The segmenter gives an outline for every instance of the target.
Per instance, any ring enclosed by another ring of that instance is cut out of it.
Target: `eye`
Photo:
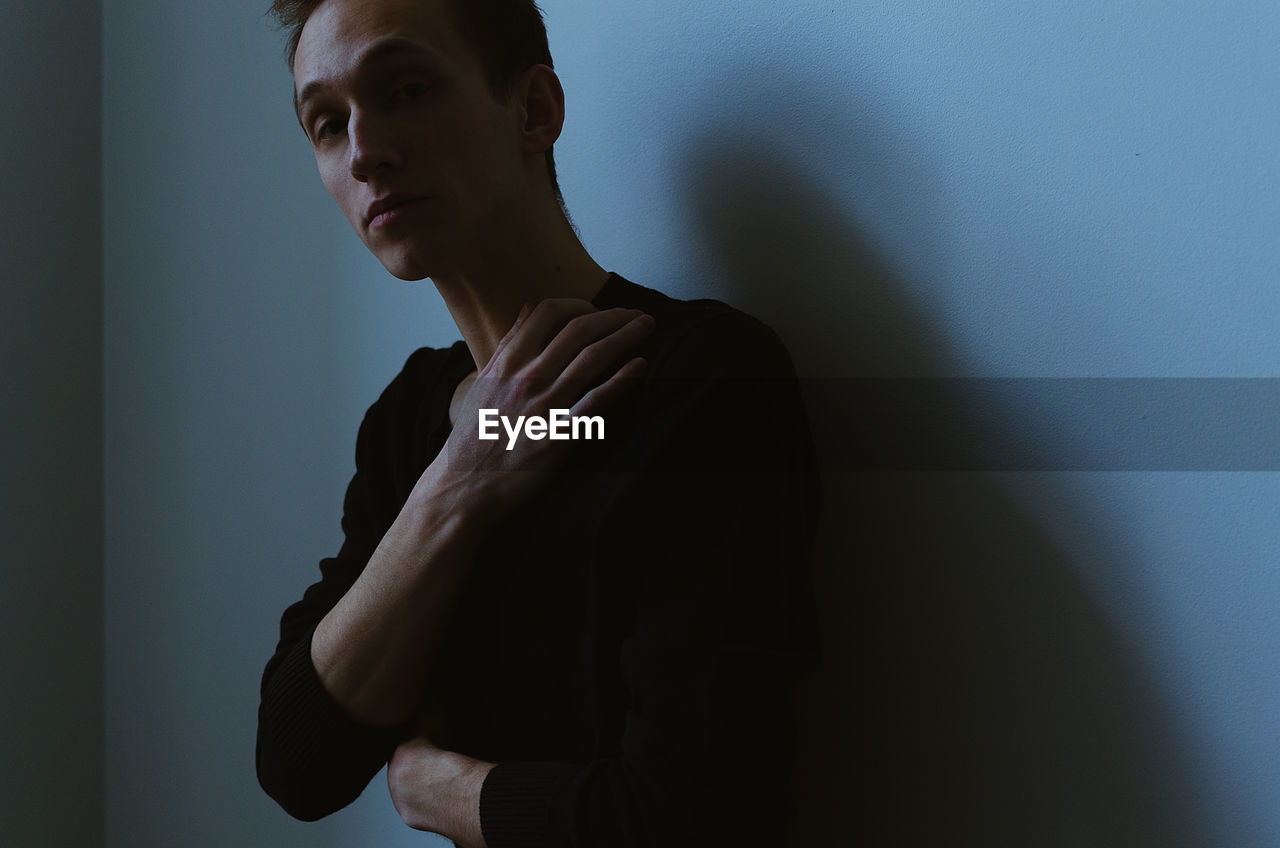
[[[345,131],[346,125],[345,121],[334,117],[323,117],[316,122],[313,136],[316,142],[326,141],[338,135]]]
[[[419,98],[426,94],[429,90],[429,85],[421,82],[411,82],[398,86],[393,93],[393,99],[399,101],[414,100]]]

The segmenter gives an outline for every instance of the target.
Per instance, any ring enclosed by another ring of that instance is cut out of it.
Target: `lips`
[[[388,222],[393,217],[396,210],[408,205],[425,199],[425,197],[393,194],[377,200],[368,207],[365,217],[365,225],[369,228],[377,227]]]

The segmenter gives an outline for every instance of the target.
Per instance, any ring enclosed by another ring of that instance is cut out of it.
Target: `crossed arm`
[[[345,753],[333,753],[347,786],[324,799],[297,796],[285,806],[306,817],[320,816],[352,799],[387,757],[390,794],[408,825],[446,834],[463,846],[484,845],[478,817],[479,796],[487,781],[500,788],[539,786],[550,842],[646,846],[674,821],[737,819],[756,830],[742,844],[766,844],[785,779],[785,677],[795,652],[775,636],[781,626],[775,614],[786,609],[785,586],[768,584],[804,553],[784,544],[805,534],[785,522],[810,515],[813,503],[750,475],[688,476],[688,486],[654,478],[626,489],[601,536],[626,543],[610,556],[618,574],[637,575],[634,629],[602,659],[621,672],[627,711],[619,758],[577,763],[506,762],[498,767],[442,749],[432,729],[402,741],[429,698],[433,653],[479,540],[500,516],[536,492],[557,459],[551,453],[494,451],[474,437],[475,408],[493,406],[516,414],[559,406],[584,414],[619,397],[636,375],[610,372],[648,328],[622,311],[579,338],[617,338],[604,371],[574,387],[579,391],[612,374],[585,404],[555,394],[547,374],[567,361],[553,346],[573,321],[549,320],[524,349],[510,347],[537,312],[518,321],[480,377],[504,373],[508,384],[478,378],[450,441],[420,479],[372,558],[342,597],[311,604],[330,610],[310,640],[306,668],[343,712],[368,729],[391,728],[381,743],[362,735],[358,747],[367,764],[353,769]],[[733,392],[700,399],[681,390],[655,395],[649,386],[645,401],[664,414],[644,420],[663,424],[702,418],[697,408],[730,412]],[[300,792],[330,791],[331,780],[308,781],[308,770],[325,767],[326,753],[301,760]],[[316,735],[341,750],[352,728],[336,724],[337,732]],[[757,340],[711,333],[706,344]],[[265,745],[280,746],[287,730],[269,731]],[[646,445],[670,436],[646,426]],[[517,449],[548,448],[549,442],[524,442]],[[687,361],[716,358],[698,348]],[[296,650],[284,663],[303,668]],[[779,514],[767,500],[792,505]],[[781,444],[792,431],[772,431]],[[282,758],[269,751],[269,769]],[[487,473],[452,474],[479,467]],[[296,682],[306,675],[276,675]],[[691,409],[665,414],[682,403]]]
[[[354,584],[317,626],[311,644],[311,658],[322,686],[349,715],[366,723],[390,727],[405,724],[421,709],[434,659],[477,546],[486,530],[532,495],[552,471],[564,446],[547,440],[519,440],[514,450],[477,437],[477,409],[494,407],[512,415],[544,413],[548,408],[565,408],[584,416],[606,409],[642,373],[644,361],[625,357],[653,328],[653,319],[635,310],[597,310],[585,301],[553,300],[523,310],[463,399],[457,424],[436,460],[423,473],[400,513]],[[478,815],[480,786],[492,765],[437,748],[425,734],[400,745],[389,764],[388,783],[393,802],[409,826],[444,834],[463,847],[484,846]]]

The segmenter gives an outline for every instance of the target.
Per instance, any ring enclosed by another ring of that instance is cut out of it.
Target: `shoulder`
[[[357,439],[357,466],[373,462],[395,466],[417,460],[430,436],[438,427],[447,411],[448,399],[456,382],[472,367],[469,353],[462,341],[446,348],[421,348],[410,354],[403,366],[364,414]]]
[[[725,378],[794,379],[795,372],[787,349],[776,333],[764,322],[723,302],[712,299],[679,300],[656,290],[635,284],[614,274],[595,304],[603,308],[618,306],[643,309],[656,319],[655,330],[639,352],[649,361],[651,375],[690,380]]]
[[[442,348],[422,347],[410,354],[400,370],[383,390],[366,414],[365,421],[414,419],[430,413],[432,395],[454,376],[460,377],[470,369],[470,355],[460,340],[450,347]]]
[[[399,371],[383,391],[374,405],[394,403],[406,395],[420,396],[422,391],[445,379],[451,371],[461,366],[464,356],[469,360],[464,344],[460,341],[448,347],[441,348],[423,347],[412,352]]]
[[[448,397],[452,391],[450,379],[463,368],[469,368],[470,355],[460,342],[450,348],[423,348],[415,350],[365,413],[359,426],[354,454],[356,472],[348,488],[344,506],[343,525],[350,541],[356,536],[370,551],[399,511],[421,472],[431,460],[442,441],[439,430],[447,410]]]
[[[647,360],[648,368],[640,385],[614,415],[627,450],[642,458],[634,466],[655,470],[760,470],[765,454],[778,453],[777,467],[807,467],[810,441],[807,420],[793,363],[785,346],[772,328],[749,314],[716,300],[678,300],[615,277],[609,289],[619,299],[597,305],[642,308],[654,316],[657,327],[637,352]]]

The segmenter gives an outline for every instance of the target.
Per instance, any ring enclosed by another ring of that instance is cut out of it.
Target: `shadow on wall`
[[[867,393],[865,379],[815,380],[809,376],[916,377],[950,372],[942,333],[916,305],[845,209],[779,147],[728,126],[698,139],[683,167],[695,227],[732,289],[732,300],[771,322],[789,344],[805,382],[824,475],[824,515],[816,577],[825,653],[822,670],[804,695],[795,846],[982,846],[988,848],[1066,845],[1208,848],[1189,769],[1157,692],[1134,651],[1081,581],[1078,571],[1124,572],[1126,565],[1090,519],[1087,506],[1047,474],[1014,485],[964,458],[964,380],[927,394],[934,425],[928,438],[949,444],[907,445],[894,442],[912,411],[913,390]],[[1072,562],[1046,532],[1050,525],[1080,538],[1071,550],[1088,552],[1089,563]],[[874,162],[877,152],[850,135],[849,158],[838,167]],[[873,445],[842,445],[851,407],[856,411],[858,440],[875,433]],[[939,471],[927,461],[934,448],[969,473]],[[870,382],[882,387],[936,384],[896,379]],[[896,464],[897,456],[926,457],[924,462]],[[1000,426],[1015,433],[1020,422],[1006,419]]]

